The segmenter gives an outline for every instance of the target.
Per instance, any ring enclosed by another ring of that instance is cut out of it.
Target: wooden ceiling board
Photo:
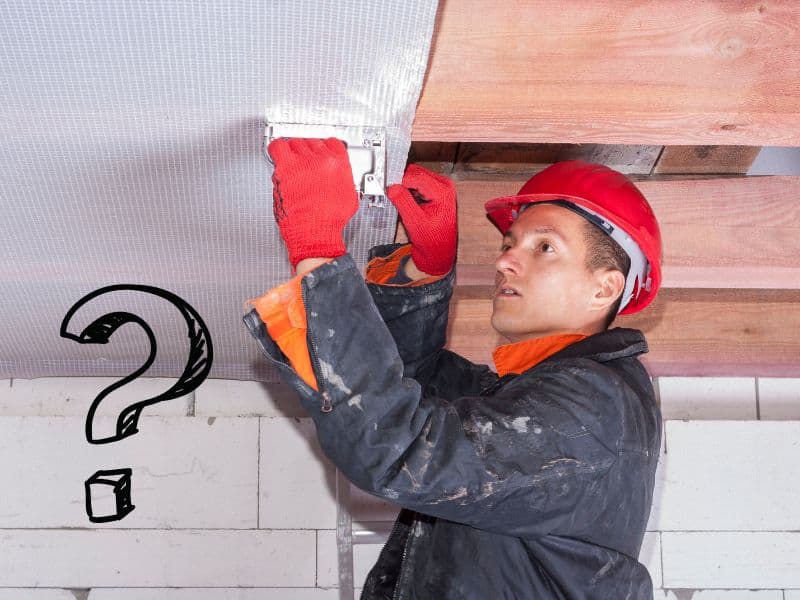
[[[660,222],[663,241],[663,287],[767,288],[782,289],[800,289],[800,177],[743,177],[658,181],[642,181],[637,183],[651,204]],[[457,181],[459,205],[459,236],[458,275],[460,284],[485,284],[493,280],[493,266],[500,244],[500,234],[486,218],[483,206],[488,199],[516,193],[525,179],[511,178],[506,180],[471,180]]]
[[[638,314],[618,318],[613,326],[630,327],[643,330],[651,351],[642,358],[652,376],[732,376],[746,373],[751,376],[800,377],[800,290],[747,290],[663,289],[650,306]],[[498,344],[508,343],[491,328],[492,290],[489,286],[457,287],[451,307],[447,347],[475,362],[492,365],[492,351]]]
[[[663,174],[746,174],[749,168],[759,153],[761,148],[757,146],[723,146],[703,145],[701,146],[665,146],[654,168],[652,173]]]
[[[556,5],[548,0],[448,0],[441,2],[428,70],[412,132],[415,140],[471,142],[542,142],[565,143],[760,145],[800,146],[800,11],[795,0],[732,1],[726,0],[673,0],[669,2],[622,0],[574,0]]]

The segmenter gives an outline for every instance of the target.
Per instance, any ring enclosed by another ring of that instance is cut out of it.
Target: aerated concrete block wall
[[[84,440],[85,415],[93,399],[113,378],[54,378],[0,382],[0,600],[331,600],[338,599],[334,471],[316,444],[312,424],[285,386],[208,379],[191,395],[147,408],[137,434],[112,444],[90,445]],[[661,378],[657,380],[666,426],[654,505],[641,556],[655,583],[657,600],[800,600],[800,379],[731,378]],[[84,482],[95,470],[131,467],[133,512],[119,522],[91,524],[84,506]],[[355,521],[391,520],[398,508],[355,490],[352,498]],[[140,379],[116,392],[137,399],[163,391],[173,383],[168,380]],[[355,585],[360,586],[381,545],[355,545]]]

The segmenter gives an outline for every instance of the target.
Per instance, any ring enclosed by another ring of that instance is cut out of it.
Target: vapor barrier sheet
[[[0,278],[0,378],[30,378],[44,376],[119,376],[131,373],[145,362],[151,347],[143,328],[130,324],[119,327],[106,345],[80,344],[59,335],[61,321],[78,299],[107,285],[136,284],[165,289],[187,302],[207,324],[215,352],[211,377],[276,381],[241,321],[245,302],[291,276],[272,212],[270,172],[261,147],[265,119],[292,122],[381,125],[387,128],[387,181],[399,181],[409,148],[411,126],[425,71],[436,9],[435,0],[350,0],[115,2],[14,1],[0,2],[0,195]],[[172,302],[142,291],[118,291],[100,296],[75,313],[70,329],[77,333],[104,313],[125,311],[139,316],[153,329],[158,353],[146,376],[177,377],[188,361],[187,321]],[[365,202],[346,231],[346,243],[361,266],[370,246],[393,239],[396,217],[393,207],[367,208]]]

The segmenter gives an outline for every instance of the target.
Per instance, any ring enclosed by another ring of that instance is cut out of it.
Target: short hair
[[[610,269],[620,271],[627,280],[631,262],[630,258],[620,245],[599,227],[587,220],[584,225],[584,240],[586,244],[586,267],[591,273],[601,269]],[[608,329],[616,317],[620,306],[625,289],[607,313],[604,324],[604,330]]]

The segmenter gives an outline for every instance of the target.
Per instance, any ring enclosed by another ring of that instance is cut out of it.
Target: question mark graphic
[[[138,324],[147,335],[150,346],[150,353],[144,364],[134,372],[102,390],[93,401],[87,415],[85,430],[87,441],[92,444],[103,444],[117,441],[138,433],[137,425],[143,409],[149,405],[180,397],[196,389],[205,379],[210,371],[213,359],[213,350],[208,328],[198,313],[180,297],[166,290],[152,286],[133,284],[120,284],[100,288],[86,295],[73,305],[64,317],[61,326],[60,335],[82,344],[106,344],[117,329],[128,322]],[[70,320],[86,303],[99,296],[117,291],[139,291],[166,299],[179,310],[186,322],[189,347],[187,362],[176,383],[163,393],[127,406],[118,415],[114,433],[103,437],[94,433],[94,417],[103,399],[115,390],[133,381],[145,372],[155,361],[157,349],[155,336],[151,328],[144,319],[132,313],[119,311],[106,314],[96,319],[78,335],[68,332]],[[96,471],[85,483],[86,511],[91,522],[99,523],[120,520],[135,508],[131,501],[131,486],[132,468]],[[98,515],[97,506],[92,504],[93,492],[100,490],[109,485],[114,491],[115,507]]]

